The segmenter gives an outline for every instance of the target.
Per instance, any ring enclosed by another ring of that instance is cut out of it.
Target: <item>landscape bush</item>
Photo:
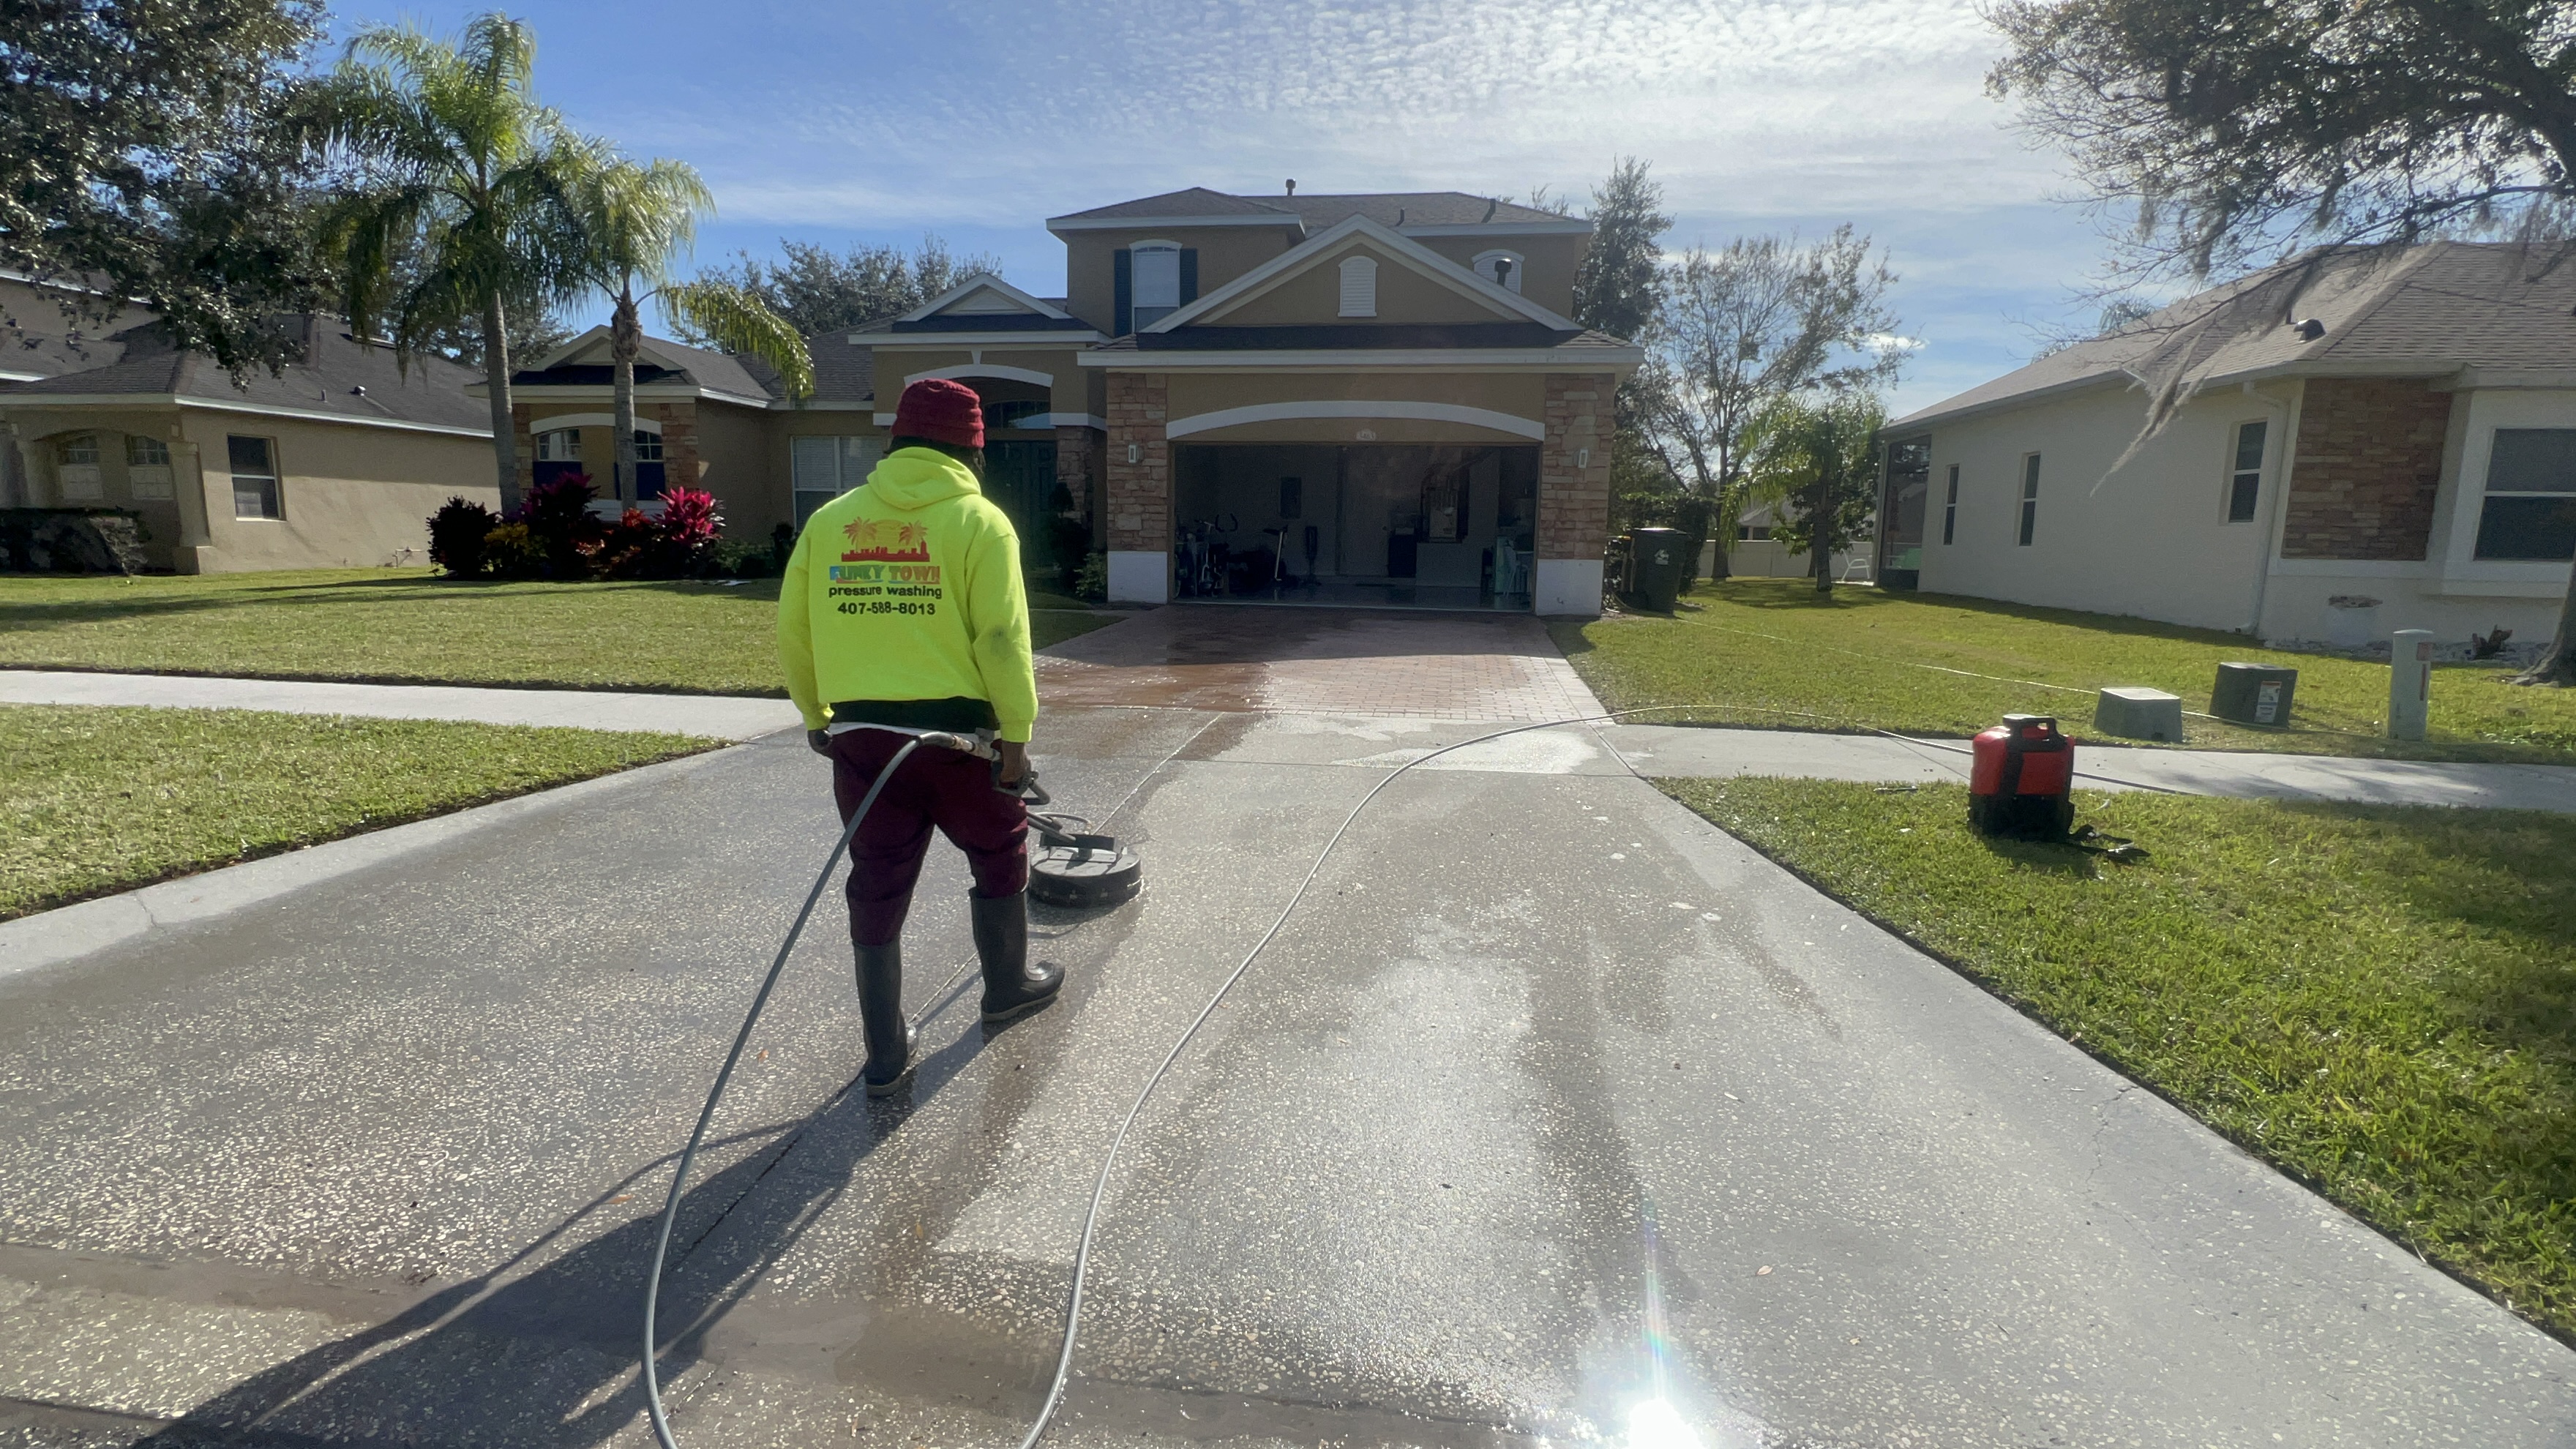
[[[487,538],[502,520],[489,508],[459,496],[453,496],[427,520],[430,560],[451,577],[474,577],[484,570],[487,553]]]
[[[573,474],[530,487],[518,508],[500,517],[481,505],[455,496],[428,520],[431,559],[452,577],[493,576],[512,579],[675,578],[716,575],[759,577],[774,573],[772,547],[748,544],[720,552],[722,522],[719,500],[701,490],[673,486],[662,495],[662,509],[654,516],[629,506],[614,520],[601,520],[592,508],[593,488],[587,474]]]

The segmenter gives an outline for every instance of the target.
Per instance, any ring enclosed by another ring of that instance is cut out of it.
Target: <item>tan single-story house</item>
[[[473,374],[435,357],[400,366],[389,348],[363,346],[342,321],[315,314],[301,318],[302,355],[278,374],[256,368],[237,382],[207,356],[173,347],[159,325],[147,322],[86,344],[84,360],[105,362],[0,386],[0,420],[9,428],[20,469],[10,503],[24,508],[127,508],[143,520],[147,562],[184,573],[425,561],[426,518],[451,495],[497,505],[489,429],[483,406],[464,391]]]
[[[2516,245],[2438,242],[2395,253],[2328,253],[2176,304],[2122,330],[2069,348],[1891,424],[1876,568],[1882,585],[2127,615],[2245,633],[2265,640],[2366,646],[2401,628],[2427,628],[2449,643],[2502,626],[2527,643],[2551,638],[2576,554],[2576,269]],[[2142,429],[2151,385],[2181,379],[2171,419],[2122,461]]]
[[[636,373],[640,492],[683,479],[717,494],[736,536],[758,536],[860,483],[882,452],[901,387],[924,376],[964,380],[983,397],[988,425],[988,491],[1012,513],[1031,549],[1054,518],[1081,519],[1106,559],[1110,597],[1140,603],[1198,596],[1591,614],[1598,612],[1614,388],[1641,360],[1629,342],[1585,330],[1567,317],[1591,223],[1465,193],[1239,196],[1195,188],[1050,219],[1067,248],[1068,296],[1046,299],[982,274],[905,315],[810,339],[819,380],[813,397],[791,401],[767,369],[739,358],[651,338]],[[608,492],[613,428],[606,329],[597,329],[513,375],[513,403],[527,482],[578,469]]]

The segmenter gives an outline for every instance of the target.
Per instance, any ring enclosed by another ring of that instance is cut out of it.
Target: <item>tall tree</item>
[[[1833,584],[1831,557],[1859,538],[1876,510],[1878,434],[1887,421],[1885,406],[1875,394],[1858,388],[1782,397],[1767,405],[1745,432],[1748,494],[1780,507],[1773,537],[1809,555],[1816,591],[1829,594]]]
[[[2308,245],[2401,244],[2464,227],[2538,238],[2563,235],[2576,198],[2576,20],[2567,4],[2533,0],[2006,0],[1988,12],[2010,47],[1987,81],[1994,94],[2017,99],[2027,128],[2066,149],[2104,216],[2117,224],[2116,277],[2195,281],[2262,267]],[[2576,577],[2553,644],[2523,682],[2576,685]]]
[[[786,319],[803,336],[850,328],[910,311],[978,272],[1001,272],[1001,259],[987,253],[959,257],[936,235],[926,236],[912,254],[889,245],[861,245],[841,254],[815,244],[781,240],[782,262],[770,263],[742,254],[735,265],[701,273],[701,281],[726,284],[758,297],[765,307]],[[704,344],[714,339],[683,333],[683,340]]]
[[[498,483],[505,507],[515,507],[520,493],[510,388],[509,303],[516,296],[566,302],[585,285],[573,261],[577,231],[566,196],[566,162],[577,143],[556,112],[538,102],[533,89],[535,34],[527,24],[495,12],[476,16],[455,40],[435,39],[411,27],[377,26],[361,32],[332,77],[333,128],[358,170],[357,186],[334,207],[327,233],[340,266],[344,309],[359,329],[385,332],[405,356],[430,351],[437,337],[480,320]]]
[[[1648,357],[1636,380],[1640,430],[1646,446],[1685,504],[1684,519],[1700,524],[1692,548],[1704,537],[1730,538],[1746,500],[1747,434],[1755,420],[1782,400],[1818,392],[1875,389],[1894,381],[1912,347],[1883,298],[1896,279],[1869,239],[1845,224],[1814,245],[1777,237],[1739,238],[1715,253],[1697,246],[1663,270],[1659,307],[1645,337]]]
[[[1639,338],[1655,314],[1661,263],[1660,239],[1673,226],[1673,218],[1663,211],[1663,187],[1649,177],[1650,164],[1632,156],[1617,159],[1609,176],[1593,192],[1589,217],[1595,229],[1576,275],[1574,318],[1583,325],[1625,339]]]
[[[307,310],[324,294],[310,250],[306,192],[319,153],[319,132],[302,61],[318,35],[322,9],[310,0],[192,0],[185,5],[132,0],[0,0],[0,267],[88,289],[60,291],[76,327],[103,326],[130,300],[157,312],[181,345],[206,352],[235,374],[291,357],[301,333],[278,325],[281,314]]]
[[[666,158],[639,165],[590,142],[566,166],[576,236],[575,267],[583,281],[610,300],[615,450],[613,497],[634,501],[636,470],[634,368],[642,346],[641,302],[657,299],[670,322],[729,351],[756,356],[778,371],[793,397],[812,392],[812,359],[794,326],[746,289],[720,281],[679,281],[671,268],[692,241],[698,217],[713,210],[713,198],[691,166]]]

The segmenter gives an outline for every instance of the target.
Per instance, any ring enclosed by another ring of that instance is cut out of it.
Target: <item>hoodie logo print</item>
[[[851,548],[840,556],[843,562],[927,563],[931,558],[926,527],[916,523],[853,519],[842,530]]]

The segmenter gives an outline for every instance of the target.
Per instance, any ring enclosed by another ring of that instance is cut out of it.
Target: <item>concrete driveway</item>
[[[1633,1419],[1658,1386],[1701,1445],[2569,1443],[2576,1357],[1679,809],[1577,730],[1489,744],[1391,785],[1142,1120],[1109,1199],[1062,1443],[1514,1443],[1597,1437],[1682,1449]],[[740,1010],[831,833],[822,766],[788,735],[598,783],[295,891],[0,982],[0,1432],[23,1444],[642,1444],[632,1364],[640,1264],[669,1165]],[[1051,1369],[1071,1253],[1103,1144],[1146,1071],[1274,915],[1328,833],[1392,764],[1494,725],[1374,715],[1123,707],[1051,712],[1040,759],[1062,799],[1106,810],[1149,859],[1146,896],[1101,918],[1041,920],[1044,948],[1074,969],[1065,1004],[989,1038],[947,983],[971,957],[955,856],[935,850],[907,941],[910,1001],[932,1012],[913,1097],[874,1105],[848,1089],[861,1055],[838,904],[827,904],[764,1026],[685,1211],[665,1323],[689,1329],[671,1364],[685,1444],[1008,1444]]]

